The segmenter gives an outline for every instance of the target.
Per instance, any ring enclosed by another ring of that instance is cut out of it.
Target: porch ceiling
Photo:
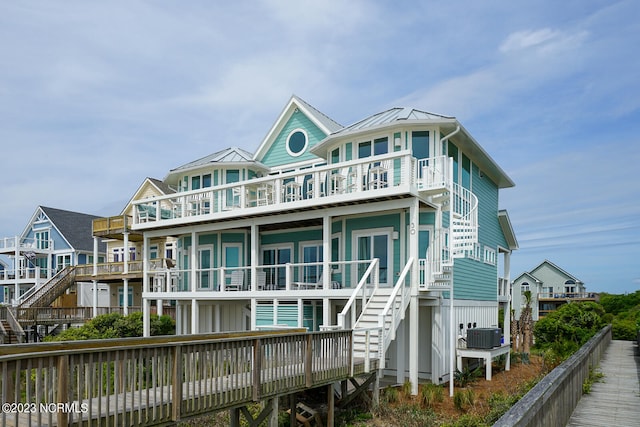
[[[173,228],[179,227],[185,225],[196,225],[210,223],[220,223],[251,219],[273,217],[275,218],[284,215],[316,211],[329,210],[333,208],[339,207],[361,205],[366,205],[383,201],[396,200],[400,200],[416,196],[410,193],[403,193],[399,194],[391,194],[363,199],[357,200],[348,200],[330,203],[320,204],[315,204],[298,208],[277,210],[277,211],[256,212],[248,209],[244,210],[239,209],[235,211],[236,215],[229,217],[207,219],[199,217],[188,217],[192,220],[179,226],[173,225],[162,226],[152,228],[155,230]],[[276,230],[292,228],[303,226],[322,225],[322,215],[320,212],[317,218],[296,220],[283,222],[275,221],[271,224],[260,226],[262,230]]]

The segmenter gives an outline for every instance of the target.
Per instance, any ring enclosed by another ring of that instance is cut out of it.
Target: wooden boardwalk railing
[[[2,410],[0,419],[3,426],[130,425],[159,425],[201,414],[244,405],[248,403],[341,381],[363,372],[364,360],[354,361],[352,357],[352,331],[346,330],[307,333],[302,330],[271,331],[91,341],[11,345],[3,346],[0,359]],[[375,360],[370,362],[371,369],[377,369]]]

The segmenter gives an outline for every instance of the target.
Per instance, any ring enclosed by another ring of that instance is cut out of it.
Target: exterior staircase
[[[48,281],[41,286],[36,288],[35,286],[22,296],[18,306],[19,308],[40,307],[47,307],[68,289],[75,281],[75,266],[67,266]]]
[[[418,171],[416,184],[422,196],[432,203],[440,206],[441,210],[449,212],[449,222],[448,227],[441,226],[436,228],[432,234],[426,257],[418,261],[419,285],[420,290],[437,291],[450,290],[452,285],[454,259],[465,257],[469,252],[473,252],[478,239],[478,198],[470,191],[452,180],[453,159],[446,156],[439,157],[419,160],[417,164]],[[339,317],[339,326],[344,327],[349,313],[355,319],[355,298],[362,298],[362,308],[354,324],[352,321],[354,357],[378,357],[380,369],[385,367],[385,354],[390,344],[395,338],[396,330],[404,317],[410,301],[411,275],[414,259],[409,259],[393,289],[379,287],[374,279],[374,285],[368,288],[362,284],[366,282],[366,277],[358,285]]]
[[[25,333],[18,321],[16,320],[12,307],[2,306],[0,309],[0,343],[7,344],[11,344],[24,342],[25,338]]]
[[[414,261],[411,257],[405,266],[393,288],[385,288],[375,287],[373,292],[355,324],[353,339],[354,357],[365,357],[368,350],[370,356],[378,358],[381,369],[385,367],[385,353],[395,336],[398,326],[404,318],[410,299],[410,274]]]
[[[432,236],[425,259],[421,261],[420,269],[422,276],[420,286],[421,290],[438,290],[442,291],[450,289],[452,276],[453,265],[455,258],[463,258],[469,253],[473,253],[478,239],[478,199],[471,191],[456,183],[452,180],[453,159],[446,157],[439,157],[432,159],[423,159],[418,162],[421,172],[421,179],[418,184],[421,194],[431,202],[440,206],[442,210],[449,212],[449,222],[448,227],[441,226],[435,230]]]
[[[6,320],[0,320],[0,331],[2,335],[2,343],[7,344],[12,344],[19,343],[18,337],[13,331],[8,321]]]

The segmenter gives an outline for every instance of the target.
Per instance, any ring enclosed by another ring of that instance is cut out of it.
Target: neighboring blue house
[[[5,302],[15,304],[19,302],[21,296],[34,286],[40,287],[66,266],[73,265],[92,264],[94,260],[94,240],[92,236],[92,221],[100,217],[48,207],[38,206],[22,233],[18,236],[8,237],[0,239],[0,253],[8,258],[11,264],[0,272],[0,286],[4,286],[3,295]],[[101,242],[98,247],[98,256],[103,258],[106,246]]]
[[[459,324],[475,323],[479,327],[497,326],[500,304],[509,312],[510,253],[518,246],[506,211],[499,210],[499,191],[515,184],[455,118],[408,108],[393,108],[373,115],[345,128],[301,99],[293,95],[254,154],[239,148],[226,149],[170,170],[163,183],[177,189],[177,193],[131,200],[136,213],[131,228],[142,235],[144,267],[142,300],[145,313],[169,300],[176,306],[177,334],[256,329],[281,325],[306,327],[313,331],[331,327],[359,329],[380,328],[372,333],[370,350],[378,355],[386,375],[394,375],[400,383],[409,378],[416,393],[419,378],[439,383],[449,380]],[[164,238],[176,241],[176,265],[163,275],[151,267],[150,242]],[[357,335],[355,356],[365,351],[363,335]],[[145,334],[149,334],[149,321],[145,314]]]

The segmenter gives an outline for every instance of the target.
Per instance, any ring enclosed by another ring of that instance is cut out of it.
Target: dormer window
[[[308,145],[308,138],[305,130],[301,129],[296,129],[289,134],[286,146],[287,151],[291,156],[296,157],[302,155],[305,151]]]

